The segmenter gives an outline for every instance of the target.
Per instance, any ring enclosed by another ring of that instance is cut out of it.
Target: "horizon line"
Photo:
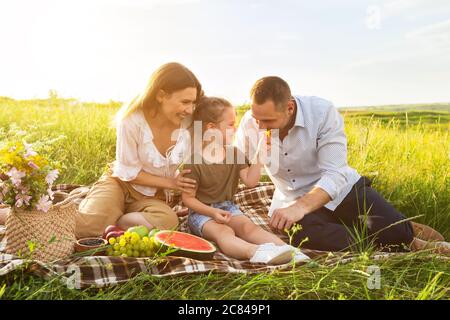
[[[37,100],[42,101],[54,99],[59,100],[77,101],[81,103],[112,104],[110,103],[118,104],[122,104],[127,103],[124,101],[109,99],[108,101],[100,100],[85,100],[81,98],[69,97],[64,97],[57,94],[54,98],[50,95],[45,98],[33,97],[35,98],[16,98],[8,96],[0,95],[0,99],[5,99],[17,101],[30,101]],[[450,101],[440,101],[436,102],[423,102],[401,103],[382,104],[376,105],[344,105],[336,106],[337,109],[350,108],[361,108],[382,107],[386,107],[390,106],[395,107],[409,106],[420,105],[450,105]],[[245,106],[249,106],[250,102],[246,101],[235,105],[236,108],[244,107]]]

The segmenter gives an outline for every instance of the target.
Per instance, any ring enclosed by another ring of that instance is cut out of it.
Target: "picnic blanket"
[[[289,271],[295,268],[299,268],[306,263],[317,263],[329,265],[348,263],[356,257],[349,252],[343,253],[334,253],[305,249],[301,250],[311,258],[313,262],[303,262],[299,264],[289,263],[276,266],[271,266],[233,259],[220,252],[216,252],[212,260],[204,261],[181,257],[171,256],[157,259],[149,258],[144,258],[101,256],[72,257],[51,263],[45,263],[38,261],[27,261],[3,252],[7,240],[3,238],[0,244],[0,277],[20,268],[25,268],[27,272],[46,278],[60,277],[61,281],[71,288],[103,287],[123,283],[142,272],[150,274],[157,277],[207,273],[211,272],[234,273],[253,273],[283,271]],[[266,182],[261,182],[257,187],[248,189],[241,185],[234,199],[244,213],[255,223],[270,231],[267,214],[274,190],[273,184]],[[73,201],[81,201],[90,187],[79,185],[62,184],[54,187],[57,196],[63,198],[79,193],[80,197]],[[181,217],[179,231],[190,232],[187,224],[186,217]],[[394,253],[379,253],[372,258],[379,259],[386,258]],[[5,230],[4,226],[0,226],[0,239]]]

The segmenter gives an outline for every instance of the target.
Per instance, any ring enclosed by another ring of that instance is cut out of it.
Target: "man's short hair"
[[[256,81],[252,88],[250,92],[250,96],[254,103],[262,104],[269,100],[272,100],[277,108],[278,109],[284,109],[291,97],[291,91],[287,82],[279,77],[273,76],[267,76],[269,77],[264,77]]]

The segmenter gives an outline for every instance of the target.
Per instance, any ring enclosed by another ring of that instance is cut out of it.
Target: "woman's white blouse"
[[[135,179],[141,170],[154,175],[163,177],[174,176],[177,171],[177,167],[182,163],[185,153],[188,149],[188,141],[187,131],[180,130],[176,130],[173,135],[173,139],[176,143],[164,157],[158,150],[153,142],[153,135],[142,110],[138,109],[118,123],[116,127],[117,131],[116,150],[116,159],[114,162],[112,176],[117,177],[124,181],[130,181]],[[155,187],[140,185],[131,183],[133,188],[143,194],[149,196],[154,196],[157,190]],[[185,124],[182,128],[186,128]]]

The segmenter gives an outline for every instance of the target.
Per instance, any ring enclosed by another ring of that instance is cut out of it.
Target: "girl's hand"
[[[179,174],[173,179],[173,185],[172,189],[178,190],[182,192],[192,193],[195,191],[197,184],[196,180],[184,177],[184,175],[191,172],[190,168],[185,170],[181,170]]]
[[[227,224],[230,222],[232,214],[230,212],[223,210],[219,209],[215,209],[214,216],[213,214],[213,219],[217,222],[223,224]]]
[[[266,164],[267,157],[269,156],[271,151],[272,133],[271,129],[267,129],[261,137],[256,148],[254,157],[253,158],[251,162],[252,163],[262,164]]]
[[[173,209],[176,213],[178,217],[183,217],[188,215],[189,211],[189,209],[180,205],[176,205]]]

